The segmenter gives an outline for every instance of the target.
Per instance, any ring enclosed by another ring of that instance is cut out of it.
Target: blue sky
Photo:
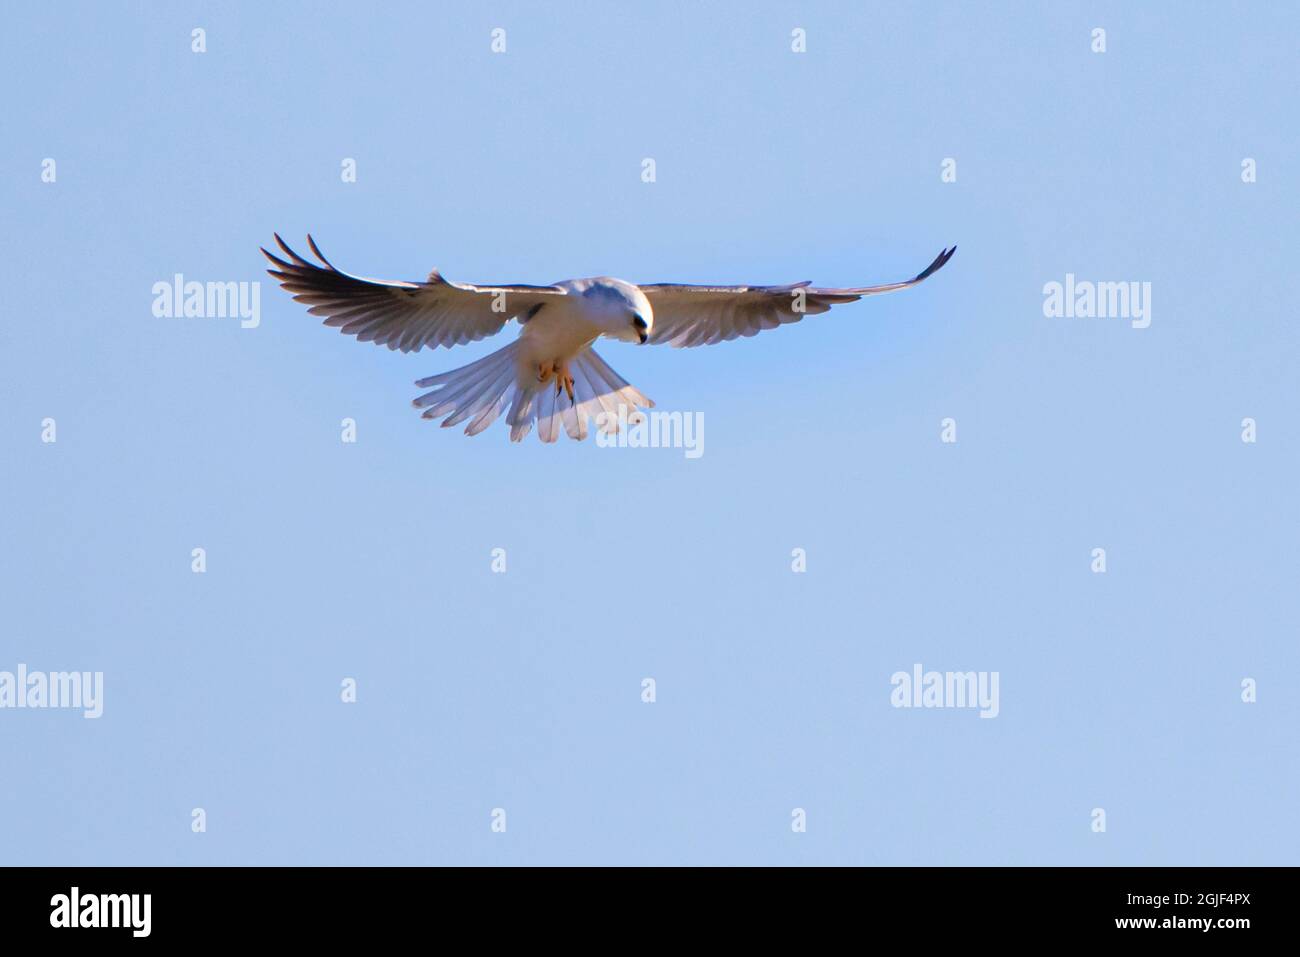
[[[0,512],[0,670],[103,671],[105,713],[0,708],[0,862],[24,864],[823,864],[1295,864],[1298,631],[1297,231],[1296,11],[1283,5],[659,4],[634,12],[603,4],[356,5],[136,4],[9,6],[0,40],[6,92],[0,164],[7,294],[0,308],[0,466],[10,507]],[[373,277],[533,282],[604,273],[635,281],[857,284],[904,279],[956,242],[957,256],[925,285],[737,342],[687,351],[605,344],[605,360],[664,408],[703,415],[706,454],[508,441],[503,425],[473,439],[419,420],[412,381],[478,359],[507,340],[408,356],[357,343],[323,327],[268,280],[258,250],[276,230],[293,242],[309,230],[339,267]],[[153,316],[151,286],[178,273],[196,281],[262,281],[260,324]],[[891,707],[892,674],[924,668],[999,673],[1000,714]],[[1092,281],[1151,283],[1151,324],[1044,316],[1042,287],[1069,274]],[[491,549],[506,549],[507,573],[492,573]]]

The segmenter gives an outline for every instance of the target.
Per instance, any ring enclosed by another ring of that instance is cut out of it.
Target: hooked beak
[[[647,342],[648,338],[647,332],[643,329],[638,329],[639,343],[643,345]]]

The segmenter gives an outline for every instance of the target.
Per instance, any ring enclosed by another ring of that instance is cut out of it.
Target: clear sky
[[[103,716],[86,721],[77,710],[0,708],[0,864],[467,863],[1296,864],[1300,647],[1297,358],[1297,12],[1293,4],[654,4],[635,14],[612,4],[313,4],[9,4],[3,13],[0,184],[5,295],[0,302],[0,670],[104,672]],[[907,278],[955,242],[955,258],[926,284],[737,342],[688,351],[607,343],[601,354],[662,408],[703,415],[706,452],[509,443],[502,424],[473,439],[419,419],[412,380],[463,365],[508,341],[407,356],[340,337],[271,284],[258,250],[276,230],[293,242],[310,230],[338,266],[368,276],[530,282],[603,274],[639,281],[859,284]],[[260,282],[260,321],[154,317],[152,285],[177,275],[203,282]],[[998,673],[1000,712],[892,707],[893,674],[924,670]],[[1044,316],[1044,285],[1076,281],[1150,283],[1150,322]]]

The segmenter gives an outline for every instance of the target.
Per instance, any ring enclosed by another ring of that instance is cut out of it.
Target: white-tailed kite
[[[413,400],[427,420],[444,416],[443,428],[467,421],[466,434],[482,432],[506,410],[512,441],[522,440],[536,421],[541,440],[554,443],[562,425],[570,438],[585,439],[589,416],[606,432],[618,429],[619,406],[652,408],[654,404],[607,365],[591,347],[597,338],[688,347],[746,337],[866,296],[909,288],[930,276],[947,262],[957,247],[943,250],[927,268],[910,280],[868,287],[817,288],[806,282],[777,286],[638,285],[607,277],[567,280],[548,285],[472,285],[447,281],[434,269],[423,283],[372,280],[343,273],[327,261],[309,235],[306,240],[321,266],[301,258],[276,235],[275,240],[289,261],[262,250],[275,267],[267,271],[297,300],[346,334],[405,352],[472,342],[498,333],[513,318],[522,327],[515,342],[467,366],[416,381],[417,387],[433,389]]]

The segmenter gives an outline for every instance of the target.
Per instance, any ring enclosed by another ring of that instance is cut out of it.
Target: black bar
[[[0,871],[0,922],[7,942],[94,944],[112,939],[210,944],[284,940],[329,944],[400,941],[414,930],[440,928],[438,934],[473,930],[493,937],[547,928],[574,933],[600,925],[625,924],[629,940],[702,921],[744,937],[823,932],[841,925],[857,935],[900,931],[928,945],[941,940],[1031,942],[1105,939],[1182,944],[1201,939],[1225,945],[1277,935],[1288,925],[1281,906],[1296,875],[1289,869],[1231,868],[959,868],[661,869],[241,868],[12,868]],[[77,923],[117,923],[115,927],[72,927],[74,909]]]

